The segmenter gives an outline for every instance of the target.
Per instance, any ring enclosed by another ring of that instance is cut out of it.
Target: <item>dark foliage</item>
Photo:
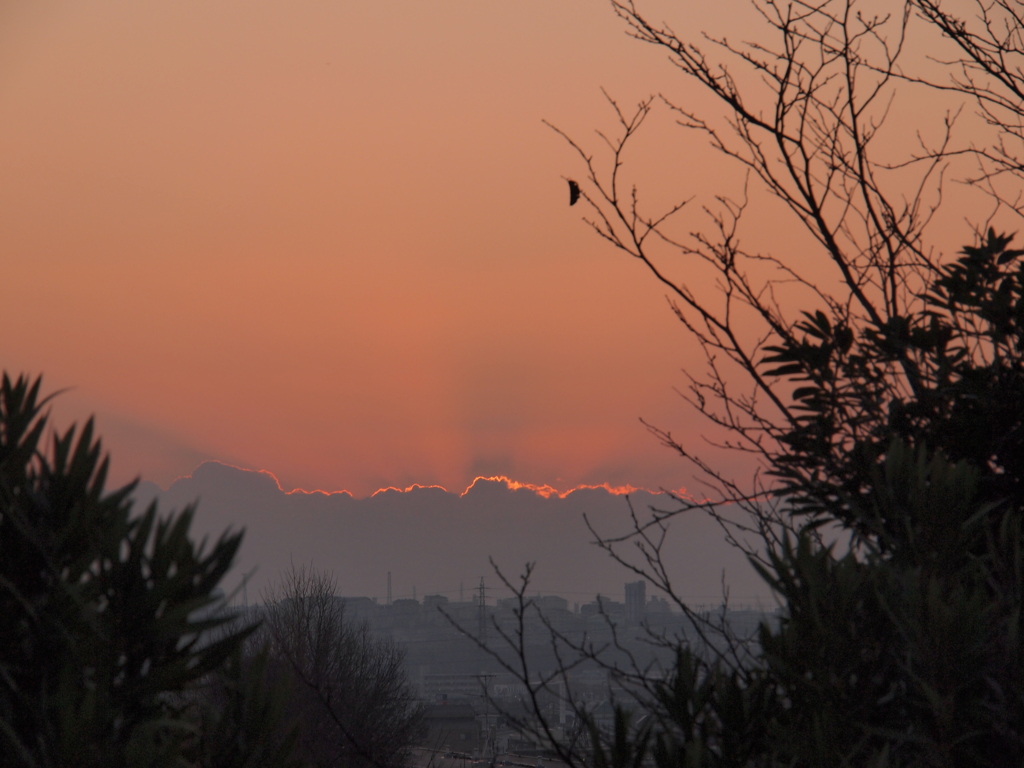
[[[639,680],[641,692],[631,706],[619,706],[614,732],[602,733],[589,721],[596,750],[584,761],[605,768],[632,768],[649,756],[659,768],[682,766],[1016,766],[1024,763],[1024,627],[1021,610],[1024,587],[1024,496],[1021,492],[1020,407],[1024,397],[1019,252],[1009,250],[1010,238],[989,233],[987,240],[941,271],[919,313],[908,316],[896,344],[888,329],[853,340],[818,312],[799,324],[806,336],[800,343],[771,350],[766,374],[799,384],[793,395],[802,422],[774,470],[786,481],[779,493],[789,516],[802,522],[767,550],[768,564],[754,563],[786,609],[777,627],[762,622],[755,651],[740,665],[711,660],[680,642],[669,680]],[[908,367],[917,379],[909,397],[894,397],[892,364]],[[825,544],[820,531],[827,524],[836,543]],[[854,429],[866,437],[849,448]]]
[[[366,624],[346,615],[344,600],[336,596],[336,584],[329,575],[293,565],[265,596],[263,638],[267,644],[269,669],[287,688],[287,711],[301,723],[297,751],[311,764],[352,768],[398,768],[408,762],[409,750],[419,730],[422,715],[408,683],[404,665],[404,652],[391,639],[373,636]]]
[[[792,396],[797,425],[780,439],[786,449],[774,459],[773,471],[784,480],[778,493],[793,499],[797,512],[836,518],[886,547],[907,535],[884,519],[867,519],[851,504],[875,486],[873,471],[894,437],[941,452],[952,461],[964,460],[981,472],[979,492],[983,500],[1024,499],[1024,266],[1019,258],[1024,251],[1009,248],[1012,238],[989,231],[986,242],[965,248],[958,260],[942,267],[923,299],[922,311],[894,316],[878,327],[867,327],[858,334],[842,323],[832,324],[823,312],[807,313],[786,343],[768,348],[766,376],[784,377],[798,384]],[[927,535],[941,526],[933,517],[918,534]]]
[[[587,167],[589,223],[602,238],[643,264],[670,293],[672,309],[706,356],[705,376],[691,375],[686,400],[726,437],[718,445],[742,451],[759,465],[749,481],[735,479],[662,430],[654,433],[698,469],[712,499],[679,499],[680,509],[633,516],[630,534],[597,540],[616,559],[666,592],[696,625],[703,643],[676,642],[676,662],[666,680],[638,668],[611,671],[632,685],[633,701],[619,709],[611,732],[591,727],[591,752],[575,752],[551,737],[552,747],[569,761],[628,768],[651,758],[657,766],[1011,766],[1024,765],[1024,650],[1021,645],[1024,576],[1024,252],[990,222],[1023,215],[1020,156],[1024,17],[1014,2],[862,4],[854,0],[751,0],[774,42],[686,37],[643,14],[634,0],[611,0],[631,35],[664,51],[690,84],[724,107],[725,118],[696,114],[689,99],[662,98],[685,128],[700,133],[774,199],[812,239],[804,260],[746,248],[740,222],[753,196],[716,196],[708,228],[683,237],[668,224],[685,202],[651,216],[622,179],[622,157],[656,101],[644,100],[630,117],[614,101],[619,137],[605,139],[611,170],[562,132]],[[778,624],[762,623],[755,645],[691,610],[673,589],[663,547],[672,520],[701,510],[716,518],[730,542],[746,551],[783,606]],[[960,179],[987,198],[993,210],[972,244],[948,261],[932,234],[948,170],[966,158],[975,168]],[[948,111],[929,125],[910,125],[920,146],[902,159],[878,159],[887,134],[898,138],[907,125],[886,123],[894,101],[918,88],[949,97]],[[954,128],[970,104],[978,117],[968,142],[958,143]],[[599,662],[592,650],[553,635],[555,645]],[[697,285],[692,266],[713,275],[716,292]],[[924,39],[930,47],[927,61],[912,58]],[[670,260],[681,257],[685,267],[673,279]]]
[[[5,373],[0,386],[0,617],[0,753],[6,766],[139,766],[180,764],[186,759],[208,765],[218,749],[234,749],[240,765],[259,750],[261,735],[223,713],[207,712],[193,694],[197,685],[234,669],[233,684],[245,695],[230,702],[245,711],[269,696],[256,678],[243,679],[236,656],[254,627],[228,628],[233,617],[219,610],[216,589],[241,544],[241,533],[225,532],[209,550],[189,538],[194,507],[160,517],[154,503],[139,516],[131,515],[131,485],[107,494],[104,489],[108,464],[89,420],[78,436],[74,427],[54,437],[50,451],[40,449],[46,428],[39,379],[12,381]],[[199,727],[202,721],[212,726],[207,733]]]

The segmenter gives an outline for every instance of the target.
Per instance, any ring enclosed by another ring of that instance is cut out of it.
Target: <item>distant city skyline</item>
[[[585,199],[567,206],[566,178],[592,193],[583,162],[545,120],[597,151],[618,121],[602,90],[626,107],[659,91],[684,104],[692,90],[660,52],[636,42],[611,9],[600,4],[548,2],[429,4],[414,0],[381,3],[255,4],[242,0],[126,4],[110,0],[58,5],[12,0],[0,6],[0,138],[5,163],[0,203],[6,270],[0,285],[3,366],[10,373],[43,374],[57,430],[94,415],[109,456],[111,486],[141,478],[184,504],[211,460],[274,478],[258,504],[227,503],[214,489],[200,506],[201,519],[248,530],[240,561],[271,579],[288,557],[335,564],[331,543],[314,524],[280,519],[281,510],[314,493],[277,497],[296,488],[380,499],[406,488],[429,509],[432,492],[460,494],[479,478],[506,478],[523,490],[608,487],[704,493],[694,470],[645,426],[664,428],[723,476],[745,482],[754,474],[749,455],[715,446],[721,436],[678,395],[706,371],[702,351],[680,325],[656,280],[587,227]],[[681,130],[670,110],[655,108],[629,153],[622,180],[637,187],[652,212],[691,198],[676,222],[682,231],[701,231],[719,195],[745,200],[745,177],[694,131]],[[718,593],[724,567],[737,597],[765,589],[715,526],[693,518],[694,546],[680,566],[697,597]],[[784,253],[812,279],[824,260],[777,206],[762,197],[752,198],[740,231],[746,250]],[[573,492],[575,548],[541,517],[534,530],[541,568],[565,573],[558,588],[575,592],[565,554],[591,557],[579,496]],[[687,2],[671,11],[693,29],[756,37],[762,30],[758,14],[723,12],[723,4]],[[437,579],[443,589],[491,573],[485,556],[503,551],[501,537],[469,524],[457,536],[474,564]],[[385,572],[404,568],[381,536],[351,556],[375,570],[358,592],[383,596]],[[713,289],[685,255],[664,251],[664,274],[699,291]],[[955,245],[971,238],[966,223],[946,216],[936,223]],[[531,550],[525,542],[500,564],[515,578]],[[893,122],[920,107],[911,91],[894,105]],[[431,548],[431,531],[416,519],[417,546]],[[548,501],[541,490],[529,497],[538,510]],[[411,592],[411,571],[394,590]],[[627,518],[618,496],[617,523]]]
[[[627,498],[602,488],[582,489],[561,497],[493,480],[479,480],[464,494],[454,494],[437,487],[420,487],[359,498],[343,493],[287,493],[270,473],[245,470],[210,461],[164,490],[144,482],[135,493],[140,504],[156,498],[161,509],[179,508],[198,500],[195,528],[198,535],[216,536],[228,527],[247,529],[236,565],[224,588],[240,588],[244,574],[251,574],[245,589],[251,603],[291,565],[312,567],[335,575],[339,596],[386,599],[390,571],[393,599],[434,594],[471,596],[483,576],[490,600],[510,595],[490,565],[492,557],[507,579],[516,585],[526,563],[536,563],[528,594],[558,594],[574,602],[588,602],[598,594],[624,599],[623,583],[638,579],[596,546],[583,516],[607,536],[625,532],[630,525]],[[742,554],[725,542],[718,524],[698,510],[681,518],[669,543],[676,593],[698,604],[720,603],[723,574],[733,602],[774,604],[766,587]],[[628,498],[642,517],[651,505],[668,510],[678,503],[665,495],[636,490]],[[651,584],[646,594],[658,594]]]

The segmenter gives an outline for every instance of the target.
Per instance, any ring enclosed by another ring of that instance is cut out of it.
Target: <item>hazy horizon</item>
[[[627,497],[602,488],[579,489],[564,495],[548,495],[498,479],[481,479],[460,494],[435,487],[392,489],[359,499],[345,492],[285,492],[271,473],[248,470],[208,461],[166,489],[143,481],[133,496],[142,505],[155,498],[163,512],[198,502],[194,529],[197,536],[216,537],[226,530],[246,529],[240,553],[225,588],[233,590],[247,573],[250,600],[272,585],[289,566],[312,566],[336,577],[339,595],[384,599],[388,572],[392,573],[394,598],[443,594],[450,598],[460,590],[472,593],[483,576],[492,599],[509,595],[491,567],[491,558],[514,584],[528,562],[536,563],[530,593],[558,594],[573,602],[589,602],[598,594],[621,597],[624,584],[641,577],[616,563],[593,543],[583,515],[605,536],[625,533],[630,525]],[[769,591],[739,552],[726,545],[720,528],[702,512],[694,511],[679,519],[668,550],[679,596],[698,604],[720,603],[723,574],[729,586],[731,603],[774,605]],[[652,505],[662,510],[679,507],[670,496],[635,489],[628,497],[641,518]],[[651,584],[648,595],[658,594]]]
[[[674,315],[657,280],[588,227],[586,205],[569,206],[567,178],[593,193],[584,162],[546,120],[594,152],[599,176],[611,168],[601,140],[620,128],[610,97],[627,113],[658,92],[700,113],[725,114],[711,96],[680,76],[662,51],[638,43],[607,4],[580,0],[521,0],[517,2],[259,3],[237,0],[126,4],[112,0],[50,4],[13,0],[0,7],[0,135],[5,183],[0,189],[0,218],[7,268],[0,290],[1,358],[8,373],[43,373],[57,429],[94,415],[110,457],[112,487],[142,477],[151,492],[184,503],[199,495],[207,531],[231,525],[248,529],[242,560],[278,572],[275,538],[297,557],[340,561],[341,520],[360,520],[359,511],[289,513],[285,507],[358,500],[439,502],[434,514],[463,520],[478,478],[510,478],[511,509],[535,522],[536,547],[509,544],[515,521],[464,533],[472,564],[445,577],[446,583],[487,575],[486,554],[499,555],[513,576],[534,553],[555,587],[579,589],[547,538],[575,557],[590,557],[580,500],[589,497],[612,522],[629,520],[623,496],[571,489],[632,488],[637,497],[664,489],[700,496],[702,476],[647,428],[655,425],[744,489],[754,473],[750,454],[720,448],[723,433],[679,396],[707,372],[705,355]],[[671,235],[708,231],[722,195],[750,203],[735,241],[749,251],[778,255],[808,279],[834,280],[818,244],[777,198],[747,185],[744,172],[659,101],[625,157],[623,189],[635,183],[644,211],[657,212],[689,199],[667,230]],[[714,594],[725,564],[738,594],[760,590],[725,544],[721,530],[695,517],[682,528],[684,570],[696,596]],[[694,31],[759,38],[766,29],[746,0],[670,3],[651,0],[649,13],[681,21]],[[909,89],[890,105],[885,141],[897,157],[944,126],[938,95]],[[363,550],[345,555],[375,572],[351,583],[378,592],[393,552],[370,526]],[[688,254],[666,251],[664,274],[700,292],[714,286],[714,275]],[[933,239],[953,250],[974,237],[966,220],[938,215]],[[587,577],[599,592],[626,580],[611,563],[594,560]],[[734,328],[756,349],[757,324],[737,314]],[[570,527],[542,515],[545,507],[576,510]],[[244,490],[250,506],[228,500],[226,486]],[[430,527],[416,525],[419,546],[433,546]],[[956,211],[970,191],[949,185]],[[789,304],[788,286],[775,283],[773,299]],[[341,492],[324,500],[294,490]]]

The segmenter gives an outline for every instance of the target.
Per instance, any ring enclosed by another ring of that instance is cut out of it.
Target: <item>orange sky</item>
[[[347,489],[358,495],[415,482],[462,489],[481,474],[563,489],[582,483],[678,488],[692,483],[689,470],[647,433],[638,417],[696,438],[703,427],[672,390],[686,384],[678,369],[698,357],[665,306],[663,293],[643,271],[599,241],[568,205],[564,176],[583,176],[578,161],[542,117],[591,143],[594,127],[614,128],[601,86],[627,105],[660,90],[686,92],[663,55],[632,41],[602,0],[393,0],[177,0],[38,3],[12,0],[0,7],[0,233],[3,250],[0,294],[0,359],[7,371],[43,372],[48,390],[74,386],[55,406],[60,424],[95,412],[119,483],[139,474],[164,486],[209,458],[273,472],[285,488]],[[631,158],[651,175],[650,194],[666,200],[705,191],[724,171],[696,138],[672,137],[667,115],[651,125],[652,151]],[[738,2],[685,4],[695,29],[725,21],[736,29]]]

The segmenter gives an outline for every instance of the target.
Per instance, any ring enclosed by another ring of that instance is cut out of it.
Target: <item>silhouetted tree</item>
[[[344,600],[336,596],[336,584],[330,576],[307,568],[292,566],[264,596],[265,633],[277,674],[290,681],[289,712],[302,722],[299,743],[303,757],[319,765],[397,768],[407,761],[410,747],[418,733],[420,714],[407,681],[402,650],[391,640],[373,636],[366,624],[346,616]]]
[[[1024,588],[1024,254],[985,222],[977,224],[977,241],[951,258],[930,235],[942,202],[943,176],[959,158],[976,161],[978,172],[963,179],[989,196],[993,217],[1022,215],[1022,13],[1012,2],[948,4],[914,0],[871,5],[847,0],[753,2],[774,40],[737,45],[725,39],[690,40],[644,15],[635,2],[612,1],[636,38],[664,49],[685,78],[724,105],[725,119],[700,114],[663,96],[684,127],[702,132],[719,151],[748,170],[748,181],[782,202],[811,242],[811,261],[744,249],[742,222],[749,199],[718,198],[708,228],[681,238],[670,225],[684,203],[650,215],[624,180],[623,156],[655,104],[646,99],[633,114],[615,108],[621,132],[606,139],[611,169],[563,133],[586,165],[590,223],[600,236],[642,263],[669,292],[676,315],[705,351],[707,375],[691,375],[688,401],[728,438],[724,444],[757,460],[751,479],[729,476],[664,430],[652,430],[699,471],[713,497],[703,503],[678,497],[679,509],[634,515],[629,535],[597,538],[611,555],[668,593],[713,644],[675,643],[676,661],[667,679],[638,668],[614,670],[634,691],[611,733],[600,732],[589,717],[592,748],[580,752],[558,739],[538,710],[537,730],[566,761],[624,768],[651,757],[658,766],[1019,766],[1024,760],[1024,655],[1021,599]],[[783,604],[779,626],[762,625],[754,645],[732,634],[727,624],[697,614],[674,592],[664,548],[668,529],[682,514],[713,514],[732,543],[743,548]],[[921,125],[886,126],[891,103],[912,87],[951,95],[951,110],[934,121],[940,138],[899,162],[879,158],[884,131]],[[601,656],[552,631],[563,660]],[[981,114],[968,141],[958,142],[957,119],[971,105]],[[566,676],[532,677],[518,666],[533,698]],[[923,34],[933,60],[909,60],[907,40]],[[673,256],[688,266],[683,281],[670,276]],[[696,282],[701,271],[713,279],[717,293]],[[526,579],[517,592],[526,611]]]
[[[89,420],[76,439],[75,427],[53,436],[50,449],[41,449],[47,422],[39,379],[13,381],[4,373],[0,391],[0,762],[16,766],[141,766],[178,764],[291,766],[287,736],[272,746],[264,737],[269,725],[276,725],[275,693],[236,666],[244,642],[255,627],[227,628],[234,620],[216,591],[241,542],[241,533],[225,532],[208,551],[188,536],[195,507],[161,517],[154,502],[141,515],[133,516],[130,497],[134,483],[107,494],[104,488],[108,464]],[[228,706],[214,711],[197,694],[200,687],[220,675],[231,690]]]

